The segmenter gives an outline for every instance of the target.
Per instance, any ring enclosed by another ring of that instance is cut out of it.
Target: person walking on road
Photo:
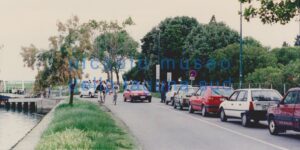
[[[164,81],[162,81],[160,90],[161,94],[161,103],[165,103],[166,97],[166,85]]]

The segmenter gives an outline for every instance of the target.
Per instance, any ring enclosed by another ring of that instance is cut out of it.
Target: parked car
[[[227,100],[221,103],[220,108],[220,118],[223,122],[227,121],[227,118],[240,118],[242,121],[242,125],[245,126],[249,126],[252,119],[253,123],[257,123],[261,120],[266,120],[267,112],[267,110],[270,106],[278,104],[279,102],[282,98],[281,94],[276,90],[270,89],[239,89],[234,92]]]
[[[152,98],[151,94],[147,88],[143,85],[137,84],[133,85],[128,85],[125,90],[123,94],[124,101],[125,103],[128,99],[131,103],[132,102],[139,100],[143,101],[147,100],[150,104]]]
[[[96,90],[96,87],[94,85],[90,84],[83,84],[81,88],[80,89],[80,97],[87,96],[91,98],[96,97],[97,97],[97,94],[95,90]]]
[[[300,88],[293,88],[288,91],[286,95],[283,99],[277,106],[273,106],[268,109],[268,115],[267,113],[268,119],[269,131],[271,135],[276,135],[279,133],[286,132],[284,131],[289,130],[300,131]]]
[[[219,112],[219,105],[221,104],[222,100],[222,98],[230,96],[233,92],[233,90],[231,87],[219,86],[203,86],[199,88],[199,89],[190,99],[190,101],[189,112],[192,113],[195,111],[201,111],[202,116],[206,116],[209,114],[215,114]]]
[[[176,93],[174,99],[174,109],[177,109],[178,106],[181,111],[183,108],[184,107],[189,107],[189,98],[200,88],[196,87],[192,87],[187,85],[184,85],[180,87]]]
[[[171,103],[173,107],[174,103],[174,97],[176,93],[180,87],[182,85],[178,84],[175,84],[171,85],[169,90],[166,94],[166,99],[165,103],[168,105],[170,103]]]

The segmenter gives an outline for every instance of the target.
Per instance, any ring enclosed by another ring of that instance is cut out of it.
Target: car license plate
[[[144,96],[139,97],[142,99],[143,99],[147,98]]]

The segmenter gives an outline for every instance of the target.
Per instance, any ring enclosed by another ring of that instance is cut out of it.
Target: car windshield
[[[191,94],[192,93],[194,93],[197,89],[197,88],[186,85],[182,85],[180,88],[180,91]]]
[[[252,93],[252,97],[253,101],[280,101],[282,97],[279,93],[273,90],[253,90]]]
[[[220,87],[216,88],[212,88],[211,90],[212,92],[212,96],[224,96],[228,97],[233,93],[233,89],[231,88]]]
[[[140,91],[147,90],[147,88],[143,85],[132,85],[130,88],[130,90],[135,91]]]

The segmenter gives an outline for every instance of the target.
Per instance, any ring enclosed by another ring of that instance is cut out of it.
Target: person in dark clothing
[[[161,94],[161,103],[165,103],[166,97],[166,87],[167,87],[164,81],[162,81],[160,90]]]

